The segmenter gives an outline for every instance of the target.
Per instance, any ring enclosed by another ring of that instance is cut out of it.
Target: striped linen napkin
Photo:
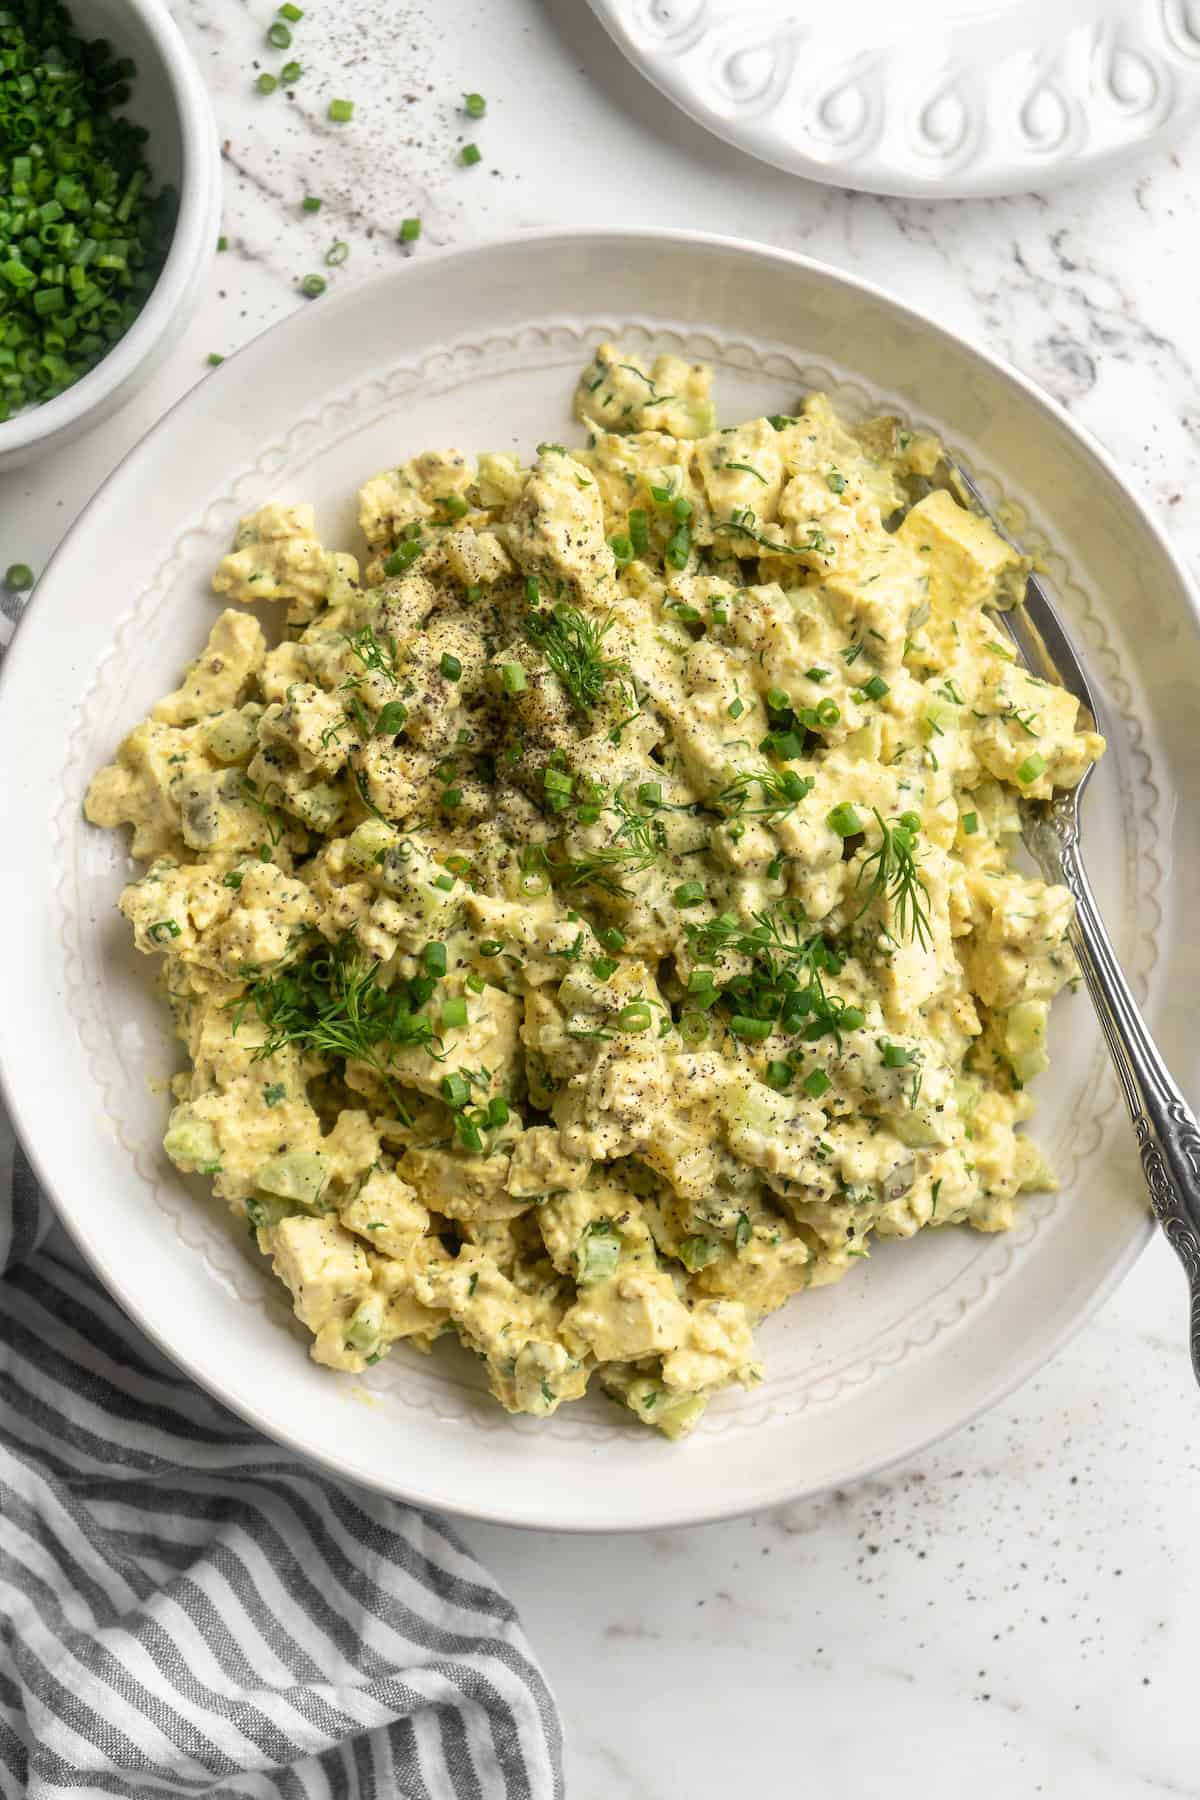
[[[339,1482],[260,1437],[187,1380],[141,1336],[85,1270],[42,1199],[19,1149],[10,1180],[0,1166],[0,1797],[275,1796],[287,1800],[559,1800],[563,1793],[560,1718],[513,1608],[441,1520]]]

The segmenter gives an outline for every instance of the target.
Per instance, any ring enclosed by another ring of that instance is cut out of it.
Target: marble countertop
[[[893,1473],[816,1503],[697,1531],[581,1540],[472,1526],[465,1533],[520,1604],[567,1715],[571,1800],[707,1800],[737,1780],[756,1797],[806,1789],[826,1800],[959,1800],[965,1783],[987,1800],[1049,1795],[1111,1800],[1200,1795],[1200,1712],[1192,1701],[1189,1623],[1200,1616],[1200,1556],[1191,1527],[1200,1472],[1181,1273],[1158,1241],[1107,1306],[1045,1372],[975,1425]],[[255,69],[282,61],[262,43],[271,7],[227,0],[172,0],[214,97],[226,156],[226,252],[218,256],[201,309],[156,380],[113,422],[47,461],[0,479],[0,568],[20,559],[40,568],[87,497],[154,419],[207,371],[207,353],[230,351],[304,302],[296,286],[337,236],[351,249],[334,282],[353,282],[432,248],[567,221],[699,228],[764,239],[871,278],[1019,365],[1099,435],[1199,566],[1200,321],[1194,293],[1200,174],[1182,151],[1160,151],[1105,178],[1043,196],[937,205],[815,188],[750,162],[675,113],[625,65],[580,0],[371,0],[310,8],[294,49],[307,69],[293,96],[253,92]],[[488,117],[464,133],[460,90],[485,92]],[[337,93],[357,102],[352,126],[327,126],[324,104]],[[424,219],[421,244],[402,251],[394,231],[407,214]],[[474,170],[455,161],[466,135],[485,151]],[[298,210],[305,191],[325,200],[316,219]]]

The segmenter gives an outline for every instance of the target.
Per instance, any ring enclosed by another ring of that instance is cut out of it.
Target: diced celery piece
[[[1048,1006],[1044,1001],[1024,1001],[1008,1010],[1003,1031],[1004,1051],[1018,1080],[1024,1084],[1049,1068],[1049,1059],[1045,1046]]]
[[[214,1128],[211,1123],[196,1116],[189,1106],[184,1105],[174,1108],[163,1142],[165,1150],[175,1166],[186,1172],[215,1172],[220,1163],[221,1146]]]
[[[673,1393],[661,1383],[650,1378],[637,1378],[622,1397],[627,1405],[646,1423],[652,1425],[674,1442],[686,1436],[694,1429],[705,1409],[707,1402],[705,1396],[699,1394]]]
[[[311,1205],[315,1204],[325,1184],[327,1172],[326,1159],[318,1152],[293,1151],[270,1159],[255,1172],[254,1185],[265,1193]]]
[[[287,802],[288,808],[314,830],[328,834],[345,808],[345,796],[328,782],[317,782],[313,786],[290,795]]]
[[[384,1303],[382,1295],[373,1292],[366,1297],[351,1316],[345,1328],[345,1344],[369,1355],[378,1347],[383,1323]]]
[[[615,1271],[619,1263],[621,1251],[620,1239],[607,1221],[598,1221],[589,1224],[582,1233],[577,1251],[578,1281],[581,1286],[609,1278]]]
[[[397,832],[384,821],[371,818],[356,827],[347,840],[347,856],[357,867],[368,868],[376,864],[378,856],[397,841]]]
[[[257,729],[256,718],[259,708],[223,713],[210,723],[204,734],[205,749],[217,760],[228,765],[245,763],[249,760],[257,744]]]

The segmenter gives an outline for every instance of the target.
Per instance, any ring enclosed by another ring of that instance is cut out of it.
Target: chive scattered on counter
[[[285,0],[285,3],[280,5],[277,10],[280,17],[291,23],[298,23],[304,16],[302,9],[290,3],[290,0]]]
[[[486,100],[480,93],[464,93],[464,110],[468,116],[474,119],[481,119],[486,114]]]
[[[173,221],[175,196],[169,189],[154,197],[144,151],[147,133],[122,115],[137,68],[131,59],[114,59],[106,42],[77,35],[63,6],[27,2],[19,7],[0,6],[0,420],[64,391],[94,366],[131,326],[156,279]]]
[[[224,235],[218,236],[216,248],[218,252],[225,252],[228,248],[228,238]]]
[[[303,73],[302,65],[295,61],[289,61],[282,66],[280,73],[281,81],[290,86],[300,79]]]
[[[219,366],[225,359],[221,353],[209,352],[207,358],[208,365],[214,367]]]
[[[330,121],[340,123],[347,123],[353,118],[354,108],[354,103],[344,99],[333,99],[329,104],[327,116]]]
[[[277,76],[265,71],[258,75],[255,84],[257,91],[264,95],[269,95],[277,89],[278,83]]]
[[[14,593],[26,591],[34,585],[34,574],[29,565],[22,563],[14,563],[7,568],[4,579],[4,584],[7,590]]]
[[[398,235],[400,243],[411,243],[416,241],[420,238],[422,229],[422,220],[418,217],[410,217],[402,220]]]
[[[339,266],[346,261],[350,253],[349,244],[342,240],[335,240],[323,258],[326,266],[333,267]]]
[[[327,284],[325,278],[315,273],[310,273],[303,277],[300,283],[301,292],[308,298],[317,298],[326,291]]]
[[[322,206],[322,200],[318,196],[306,195],[302,200],[302,211],[309,213],[316,213],[320,211]]]
[[[477,145],[473,143],[468,143],[461,148],[459,161],[465,166],[474,166],[482,160],[482,154]]]
[[[287,24],[276,19],[268,28],[266,35],[267,42],[273,47],[279,49],[285,49],[290,47],[292,42],[292,34]]]

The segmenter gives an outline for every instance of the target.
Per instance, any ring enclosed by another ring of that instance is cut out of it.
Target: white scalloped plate
[[[711,131],[760,159],[819,182],[889,194],[941,198],[1018,193],[1093,171],[1192,121],[1200,104],[1200,0],[876,0],[843,6],[770,0],[590,0],[594,10],[634,65],[672,101]]]
[[[603,335],[714,360],[722,417],[789,408],[803,389],[821,384],[857,413],[885,404],[944,433],[997,493],[1027,504],[1057,592],[1103,691],[1111,748],[1089,796],[1093,871],[1120,950],[1185,1081],[1197,1065],[1184,1016],[1197,958],[1178,907],[1200,870],[1196,809],[1177,805],[1195,773],[1189,710],[1200,679],[1200,649],[1187,581],[1152,523],[1094,444],[1023,380],[881,294],[814,264],[748,245],[660,234],[541,235],[423,262],[296,314],[195,389],[141,443],[87,508],[42,579],[0,683],[0,763],[7,780],[0,946],[0,1069],[17,1126],[72,1232],[120,1301],[183,1367],[265,1431],[364,1482],[425,1504],[503,1521],[566,1528],[646,1527],[706,1519],[825,1489],[881,1466],[962,1422],[1033,1369],[1072,1330],[1147,1239],[1139,1180],[1087,1000],[1066,997],[1055,1013],[1055,1069],[1043,1084],[1038,1133],[1063,1175],[1063,1192],[1032,1199],[1007,1237],[948,1231],[881,1248],[852,1280],[799,1298],[761,1330],[769,1377],[758,1391],[719,1397],[693,1440],[673,1449],[597,1397],[541,1423],[509,1419],[482,1394],[474,1360],[446,1346],[429,1358],[395,1354],[361,1381],[317,1369],[277,1287],[224,1210],[173,1171],[159,1148],[175,1051],[146,961],[132,951],[114,901],[131,868],[116,837],[84,826],[79,805],[90,775],[201,645],[215,608],[207,580],[238,516],[272,496],[315,499],[327,542],[354,543],[353,492],[364,475],[434,443],[500,449],[568,436],[573,375]]]

